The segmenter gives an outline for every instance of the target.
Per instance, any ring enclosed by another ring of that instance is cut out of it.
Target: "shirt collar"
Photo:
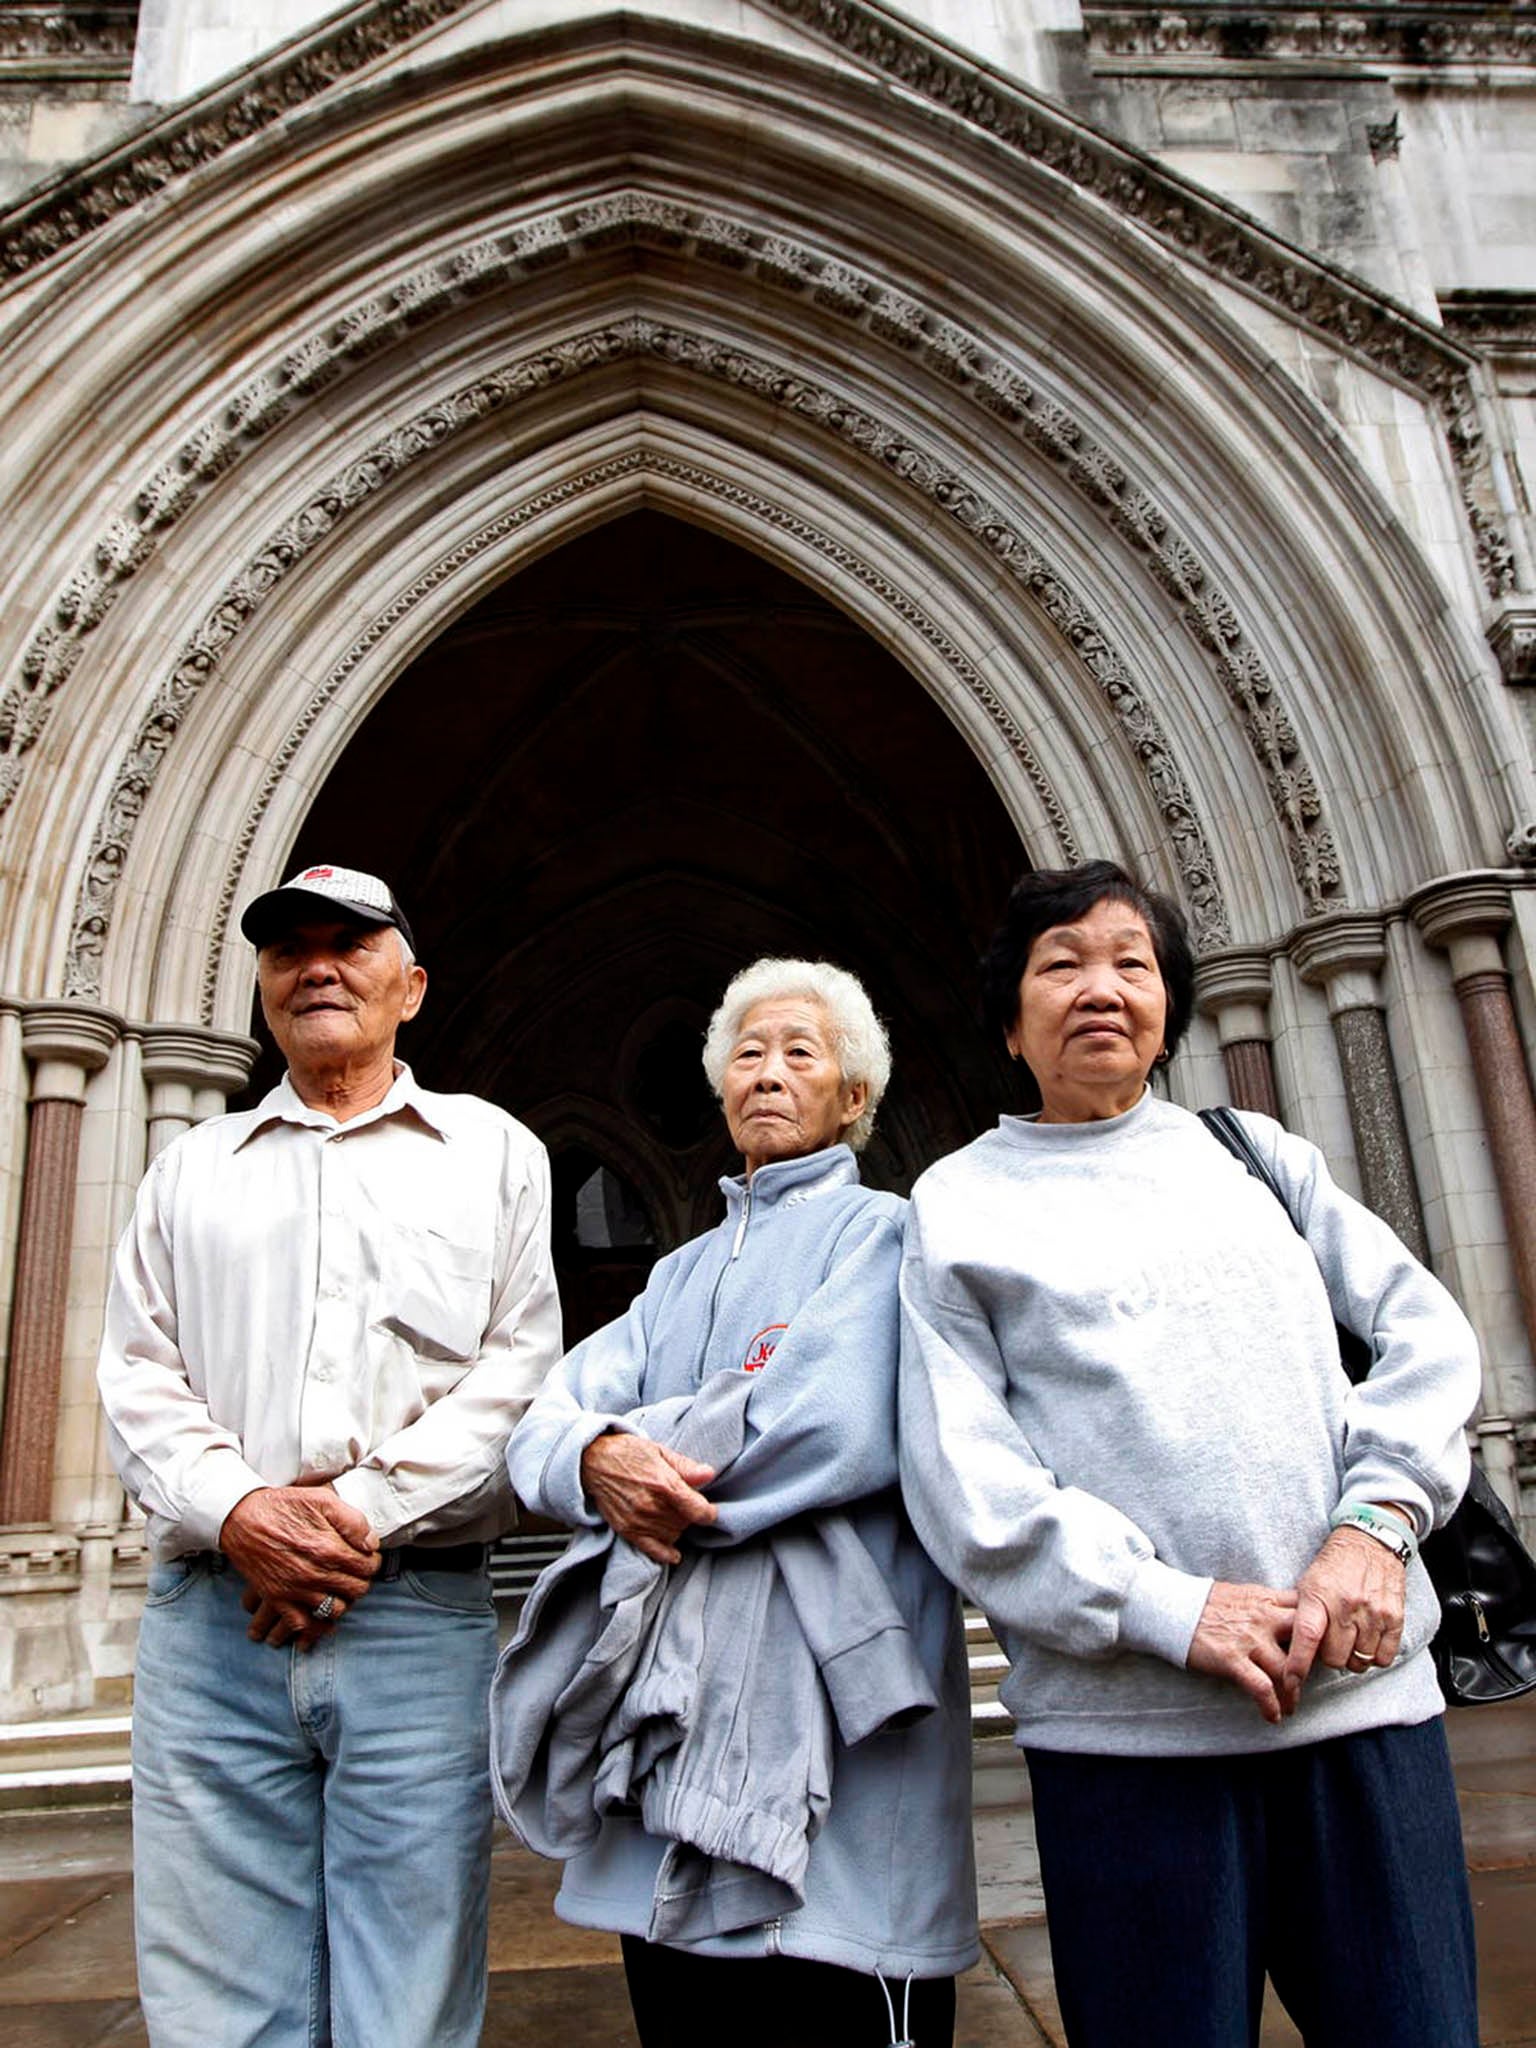
[[[288,1073],[259,1103],[251,1127],[236,1145],[236,1151],[276,1123],[287,1123],[328,1132],[342,1131],[353,1132],[370,1124],[403,1115],[413,1116],[437,1137],[446,1140],[449,1135],[441,1119],[430,1106],[430,1097],[418,1086],[408,1065],[397,1061],[394,1081],[385,1097],[372,1108],[341,1124],[328,1113],[305,1104],[295,1091]]]
[[[858,1162],[849,1145],[839,1144],[795,1158],[769,1162],[755,1170],[749,1185],[754,1208],[796,1203],[837,1187],[860,1182]],[[726,1198],[728,1213],[734,1214],[744,1201],[748,1185],[745,1174],[723,1177],[719,1184]]]

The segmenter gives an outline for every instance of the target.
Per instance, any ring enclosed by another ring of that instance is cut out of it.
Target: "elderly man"
[[[134,1731],[135,1874],[140,1991],[154,2048],[473,2048],[484,2001],[490,1817],[485,1703],[496,1647],[486,1547],[513,1519],[503,1443],[559,1350],[559,1314],[548,1249],[548,1168],[542,1148],[518,1122],[478,1098],[427,1093],[393,1055],[398,1028],[419,1010],[427,981],[393,892],[372,875],[320,865],[252,902],[241,927],[256,947],[261,1007],[289,1071],[257,1108],[195,1127],[153,1161],[117,1256],[99,1375],[118,1471],[147,1516],[153,1563],[140,1640]]]

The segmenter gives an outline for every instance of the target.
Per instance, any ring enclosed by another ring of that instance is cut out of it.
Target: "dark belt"
[[[486,1567],[489,1547],[483,1543],[452,1546],[437,1546],[425,1544],[408,1544],[384,1550],[377,1578],[381,1581],[396,1579],[403,1571],[417,1572],[426,1571],[461,1573],[481,1571]]]
[[[488,1558],[488,1544],[475,1543],[452,1546],[409,1544],[383,1550],[377,1578],[380,1582],[397,1579],[403,1571],[429,1571],[459,1573],[477,1572],[485,1568]],[[219,1551],[188,1553],[179,1561],[217,1571],[226,1570],[228,1561]]]

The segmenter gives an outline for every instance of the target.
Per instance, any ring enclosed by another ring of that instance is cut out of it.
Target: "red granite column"
[[[1512,1262],[1532,1345],[1536,1350],[1536,1105],[1498,938],[1513,916],[1507,887],[1495,873],[1454,878],[1417,893],[1409,908],[1428,943],[1447,952],[1467,1039]]]
[[[105,1012],[61,1003],[33,1006],[23,1017],[23,1046],[32,1065],[32,1089],[3,1422],[0,1432],[0,1526],[49,1525],[81,1120],[87,1075],[105,1064],[119,1024]]]
[[[1533,1340],[1536,1347],[1536,1109],[1513,1008],[1507,973],[1477,972],[1457,979],[1454,985],[1460,1003],[1508,1233],[1509,1248]]]
[[[1270,1041],[1265,1038],[1236,1040],[1222,1045],[1222,1051],[1228,1079],[1229,1093],[1234,1107],[1259,1111],[1279,1122],[1280,1116]]]

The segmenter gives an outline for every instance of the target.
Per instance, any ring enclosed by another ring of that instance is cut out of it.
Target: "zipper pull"
[[[734,1237],[730,1259],[733,1263],[741,1251],[751,1207],[751,1193],[749,1185],[744,1191],[742,1206],[737,1228]]]

